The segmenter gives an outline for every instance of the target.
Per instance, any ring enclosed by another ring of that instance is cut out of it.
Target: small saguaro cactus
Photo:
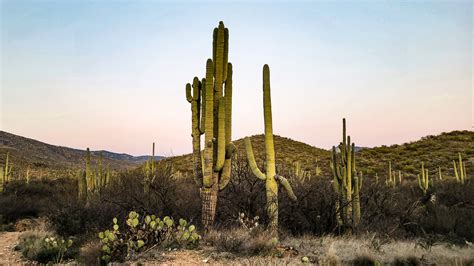
[[[422,161],[421,166],[421,173],[417,175],[419,188],[423,191],[424,194],[426,194],[429,188],[430,183],[428,169],[426,169],[424,168],[424,164]]]
[[[343,117],[343,140],[339,146],[339,152],[334,145],[332,149],[331,166],[333,174],[333,180],[332,185],[334,192],[338,194],[338,198],[336,202],[336,217],[339,225],[349,228],[357,227],[360,221],[360,204],[359,193],[362,187],[362,177],[361,172],[358,176],[356,169],[355,158],[355,144],[351,142],[350,136],[346,136],[346,121]]]
[[[202,224],[207,231],[213,226],[215,217],[218,191],[224,189],[230,180],[231,172],[231,159],[236,147],[231,141],[232,125],[232,64],[228,62],[229,33],[222,20],[213,33],[213,58],[206,61],[206,77],[200,81],[196,76],[191,84],[186,84],[186,100],[191,103],[192,123],[193,167],[194,178],[200,189],[202,204]],[[204,133],[204,150],[201,152],[201,137]]]
[[[99,155],[98,165],[96,169],[93,169],[91,163],[91,153],[88,147],[86,151],[85,164],[85,171],[81,171],[76,174],[76,176],[78,183],[78,190],[79,188],[78,196],[81,200],[85,198],[87,203],[93,195],[100,194],[103,189],[108,186],[111,180],[111,175],[109,167],[103,167],[103,157],[101,151]]]
[[[441,182],[443,179],[441,167],[440,165],[438,168],[438,177]]]
[[[301,164],[301,162],[297,161],[294,164],[294,171],[295,177],[300,181],[298,182],[303,183],[311,179],[311,175],[310,171],[302,169]]]
[[[386,181],[386,185],[391,187],[395,187],[396,186],[396,182],[395,173],[392,169],[391,161],[389,161],[388,175],[388,179]]]
[[[13,167],[9,159],[9,152],[7,152],[6,155],[5,163],[4,167],[0,168],[0,192],[3,192],[5,188],[5,185],[11,181],[12,177],[12,171]]]
[[[152,150],[152,155],[146,162],[144,168],[144,176],[145,174],[144,183],[144,192],[147,193],[149,192],[150,185],[152,184],[155,178],[155,144],[153,141]]]
[[[245,137],[245,144],[248,162],[253,173],[257,178],[266,182],[266,206],[267,214],[270,220],[268,228],[273,235],[277,236],[278,224],[278,184],[281,184],[286,190],[290,199],[296,201],[296,197],[288,180],[276,173],[275,154],[273,133],[272,124],[271,96],[270,91],[270,71],[268,65],[265,64],[263,68],[263,100],[264,116],[265,138],[265,152],[266,168],[265,175],[258,167],[254,155],[250,139]]]
[[[453,159],[453,164],[455,176],[457,181],[462,184],[464,184],[467,176],[466,174],[466,170],[465,165],[462,158],[461,153],[458,153],[458,167],[455,161]]]

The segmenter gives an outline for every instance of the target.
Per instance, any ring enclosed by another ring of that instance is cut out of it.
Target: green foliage
[[[65,257],[66,254],[74,242],[70,239],[66,239],[59,237],[43,232],[29,231],[20,236],[20,243],[14,248],[20,251],[25,258],[36,261],[42,263],[54,262],[55,263],[61,263]]]
[[[117,218],[113,218],[113,225],[111,230],[106,230],[98,234],[102,245],[102,254],[101,259],[106,262],[113,261],[120,261],[132,255],[146,250],[154,246],[166,247],[173,246],[184,248],[193,248],[197,246],[201,237],[196,231],[195,226],[182,219],[176,224],[172,218],[166,216],[162,219],[154,215],[146,215],[142,218],[136,211],[131,211],[126,220],[126,229],[120,230]]]

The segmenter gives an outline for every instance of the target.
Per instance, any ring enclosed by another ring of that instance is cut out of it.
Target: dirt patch
[[[18,232],[0,232],[0,265],[22,264],[26,262],[22,257],[20,253],[14,250],[14,249],[18,242],[18,236],[21,234]]]

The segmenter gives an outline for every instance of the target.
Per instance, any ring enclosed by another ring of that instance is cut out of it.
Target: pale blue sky
[[[202,2],[124,1],[3,1],[1,5],[1,74],[0,129],[51,143],[79,148],[105,149],[136,154],[149,153],[151,142],[156,141],[159,154],[183,154],[191,151],[190,122],[190,105],[185,99],[184,86],[196,75],[203,78],[206,60],[212,54],[212,31],[221,19],[230,30],[229,60],[234,64],[234,85],[233,138],[263,133],[262,86],[262,65],[270,64],[275,133],[327,149],[340,140],[341,117],[347,116],[349,131],[358,146],[369,146],[407,142],[432,133],[471,128],[473,112],[473,22],[471,1],[431,2],[370,1],[292,2],[235,2],[231,4]]]

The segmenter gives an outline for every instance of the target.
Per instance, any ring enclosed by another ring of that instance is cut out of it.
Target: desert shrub
[[[64,258],[69,257],[68,251],[74,242],[70,239],[66,239],[55,236],[53,233],[45,231],[28,231],[20,235],[19,239],[19,243],[15,249],[20,251],[25,258],[42,263],[54,262],[58,263],[62,262]]]
[[[77,260],[80,264],[81,265],[100,265],[101,261],[100,259],[101,255],[101,243],[98,239],[94,239],[94,240],[84,243],[81,248]]]
[[[49,218],[53,224],[55,230],[61,235],[70,235],[77,236],[89,232],[97,232],[106,228],[110,225],[110,221],[115,217],[121,220],[125,220],[130,210],[137,210],[142,213],[155,213],[159,216],[164,216],[181,217],[189,221],[199,221],[200,215],[200,201],[195,199],[199,197],[199,192],[192,179],[175,179],[171,178],[171,171],[167,168],[161,168],[157,173],[148,193],[144,193],[142,184],[143,178],[141,171],[134,171],[127,173],[123,173],[114,180],[111,185],[103,190],[100,195],[91,198],[87,204],[83,204],[76,199],[65,202],[56,208],[52,208],[48,213]]]
[[[217,251],[230,252],[239,255],[260,255],[269,252],[276,244],[272,239],[271,235],[267,234],[262,230],[250,230],[240,227],[236,227],[234,228],[216,230],[212,230],[207,233],[204,240],[208,243],[216,247]]]
[[[125,230],[120,230],[117,218],[113,218],[113,225],[111,230],[107,230],[98,234],[102,244],[102,254],[101,259],[106,262],[111,261],[122,261],[124,258],[129,257],[155,246],[166,247],[174,246],[184,248],[193,248],[197,246],[201,237],[197,232],[194,225],[188,224],[186,220],[182,219],[176,225],[172,218],[166,216],[162,219],[154,215],[146,215],[142,217],[137,213],[133,211],[130,212],[126,221],[126,225]]]
[[[66,202],[75,200],[76,190],[76,184],[73,180],[67,179],[58,179],[56,180],[34,180],[27,184],[23,183],[25,182],[16,181],[9,183],[4,192],[0,194],[0,213],[6,223],[14,223],[19,219],[46,216],[50,210],[60,208],[60,206]]]
[[[351,265],[358,266],[375,266],[380,265],[380,262],[375,259],[372,257],[367,255],[363,255],[358,257],[353,260],[352,259]]]
[[[416,266],[421,265],[421,263],[419,259],[415,257],[409,257],[405,258],[395,258],[395,260],[391,264],[395,266]]]

